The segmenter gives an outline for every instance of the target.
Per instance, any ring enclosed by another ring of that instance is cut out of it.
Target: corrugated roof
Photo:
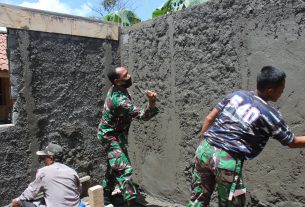
[[[8,71],[8,67],[7,50],[7,34],[3,33],[0,33],[0,71]]]

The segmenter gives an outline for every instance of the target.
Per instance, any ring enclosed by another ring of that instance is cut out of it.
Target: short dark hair
[[[61,154],[57,155],[43,155],[38,157],[39,162],[41,162],[47,157],[51,158],[54,162],[64,163],[63,162],[63,155]]]
[[[56,162],[63,163],[63,155],[62,154],[60,155],[55,155],[53,156],[53,160]]]
[[[257,77],[257,89],[260,91],[262,91],[269,88],[274,88],[280,86],[285,80],[286,76],[285,72],[280,69],[277,68],[272,66],[264,66],[258,74]]]
[[[111,70],[110,68],[107,74],[107,75],[109,79],[112,84],[116,84],[114,82],[115,79],[119,79],[119,75],[116,71],[116,68],[111,68]]]

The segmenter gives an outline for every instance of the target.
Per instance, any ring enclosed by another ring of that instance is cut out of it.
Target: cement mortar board
[[[71,35],[104,39],[117,40],[118,42],[119,31],[119,27],[117,24],[109,22],[96,20],[77,16],[70,15],[27,8],[0,3],[0,27],[4,27],[18,29],[55,33]]]

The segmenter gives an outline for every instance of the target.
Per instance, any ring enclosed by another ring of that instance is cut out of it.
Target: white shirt
[[[47,207],[65,207],[69,206],[74,207],[79,207],[80,203],[80,196],[81,186],[79,178],[75,170],[63,164],[55,162],[51,165],[43,167],[37,171],[36,178],[33,182],[29,184],[28,188],[18,197],[18,200],[32,200],[36,197],[38,193],[43,192],[45,201]]]

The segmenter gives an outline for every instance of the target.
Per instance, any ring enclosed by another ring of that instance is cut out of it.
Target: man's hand
[[[149,106],[152,108],[155,108],[156,107],[157,93],[153,91],[148,90],[146,91],[146,95],[147,97],[149,102]]]
[[[20,202],[19,204],[18,198],[17,200],[16,198],[12,200],[12,205],[10,206],[15,207],[21,207]]]

